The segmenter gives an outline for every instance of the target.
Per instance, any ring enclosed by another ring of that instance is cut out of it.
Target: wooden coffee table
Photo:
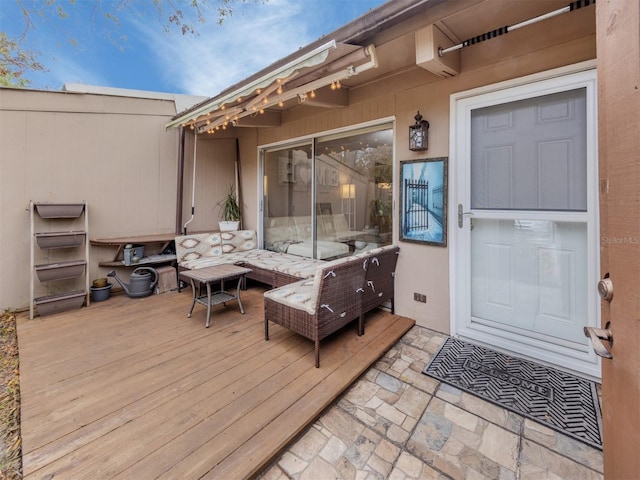
[[[237,300],[241,313],[244,314],[244,310],[240,298],[240,291],[244,278],[245,274],[251,272],[251,269],[227,264],[192,270],[182,271],[180,275],[190,280],[192,288],[193,300],[187,317],[190,318],[196,302],[200,303],[207,306],[206,327],[210,327],[210,319],[211,307],[222,303],[223,304],[233,300]],[[232,280],[238,278],[238,282],[235,294],[224,290],[224,284],[225,280]],[[199,295],[201,284],[206,284],[207,295]],[[212,292],[212,284],[220,282],[220,290]]]

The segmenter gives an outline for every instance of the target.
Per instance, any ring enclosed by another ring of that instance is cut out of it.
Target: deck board
[[[241,316],[235,304],[213,308],[211,328],[204,328],[206,309],[197,305],[191,318],[185,318],[192,298],[189,290],[134,300],[120,294],[86,308],[33,320],[18,318],[18,329],[21,369],[23,468],[26,479],[62,476],[66,478],[247,478],[256,474],[413,325],[413,320],[378,311],[367,316],[366,335],[358,337],[354,323],[321,342],[321,369],[315,369],[313,343],[277,325],[270,325],[270,341],[264,341],[262,288],[254,286],[242,294],[246,314]]]

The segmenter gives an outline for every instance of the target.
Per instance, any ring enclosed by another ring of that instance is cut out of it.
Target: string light
[[[206,125],[210,124],[215,126],[215,130],[226,129],[229,121],[236,125],[240,116],[250,115],[253,119],[257,114],[264,114],[266,109],[271,105],[276,105],[283,110],[285,106],[285,98],[290,99],[297,95],[299,104],[309,100],[317,98],[317,93],[315,89],[327,85],[328,78],[312,81],[307,86],[310,90],[305,91],[303,87],[296,88],[287,96],[284,95],[284,89],[285,81],[282,79],[276,79],[276,83],[266,88],[256,88],[244,105],[233,106],[231,102],[229,108],[223,104],[218,106],[218,111],[229,110],[226,115],[219,113],[220,117],[216,118],[214,113],[206,112],[206,124],[193,121],[193,125],[186,123],[185,124],[198,131],[208,132]],[[330,81],[329,85],[332,90],[340,89],[342,86],[340,79]],[[235,102],[240,103],[245,101],[242,97],[237,97]],[[276,98],[269,99],[269,95],[277,95]],[[210,115],[213,120],[208,120]],[[211,133],[216,133],[212,128]],[[342,152],[346,152],[343,147]]]

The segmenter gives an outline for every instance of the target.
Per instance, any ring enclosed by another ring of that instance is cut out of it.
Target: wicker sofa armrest
[[[297,282],[265,293],[265,339],[269,340],[269,321],[278,324],[314,341],[316,367],[319,367],[319,341],[354,320],[358,319],[358,335],[363,333],[362,303],[361,298],[364,292],[365,271],[363,258],[349,257],[329,262],[318,268],[312,280],[306,281],[309,288],[306,292],[296,291]],[[291,303],[291,297],[303,292],[309,298],[301,299],[295,305]],[[306,284],[303,280],[299,285]]]

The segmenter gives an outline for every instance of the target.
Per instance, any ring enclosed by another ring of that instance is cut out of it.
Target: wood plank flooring
[[[24,478],[83,478],[150,479],[249,478],[257,474],[290,442],[414,324],[413,320],[378,311],[368,314],[365,335],[357,337],[355,322],[321,342],[321,369],[315,369],[313,343],[277,325],[270,325],[270,341],[264,341],[263,288],[254,286],[241,294],[246,314],[241,315],[235,303],[213,308],[211,328],[204,328],[206,309],[196,304],[192,318],[185,318],[191,301],[190,289],[134,300],[121,294],[79,310],[31,320],[22,315],[18,320],[21,384],[21,402]]]

